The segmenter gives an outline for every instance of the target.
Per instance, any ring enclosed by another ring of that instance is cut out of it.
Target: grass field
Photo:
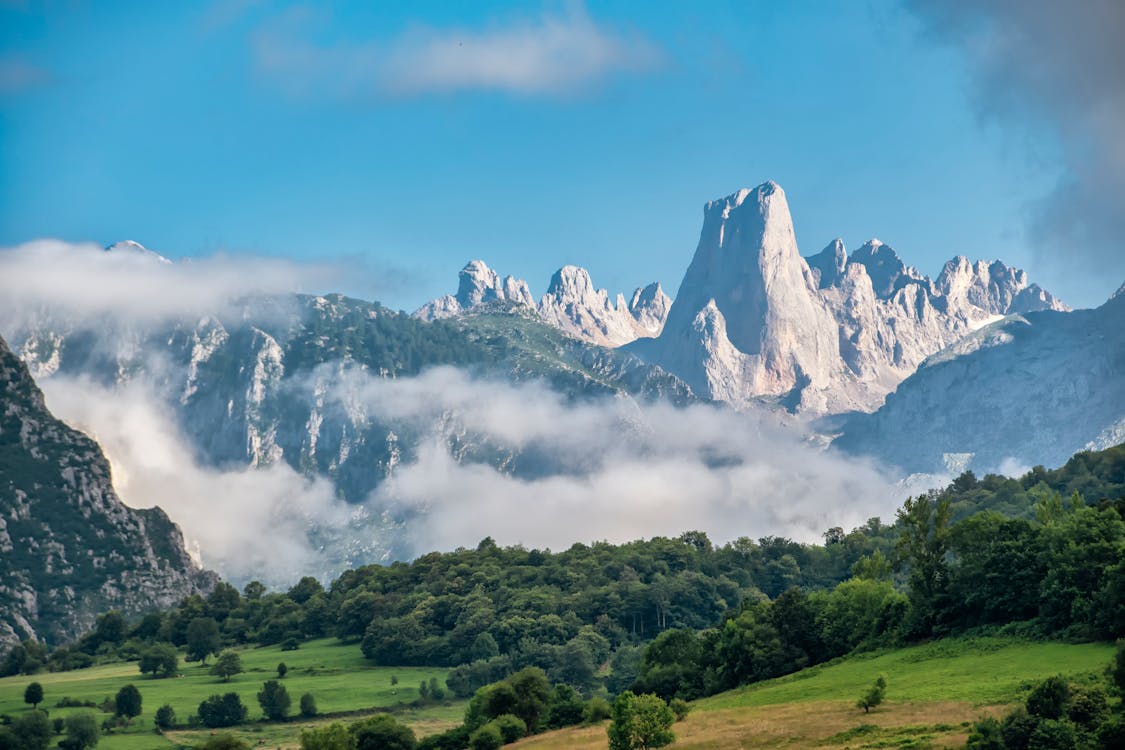
[[[675,725],[676,747],[685,750],[735,750],[781,747],[803,750],[809,748],[963,748],[970,722],[985,713],[997,714],[1021,700],[1032,683],[1044,677],[1061,673],[1077,677],[1100,673],[1109,662],[1114,650],[1107,644],[1026,643],[986,638],[945,641],[881,653],[861,655],[697,701],[686,721]],[[605,750],[605,725],[558,731],[523,740],[512,747],[522,750]],[[853,706],[856,700],[880,673],[887,677],[887,702],[867,715]]]
[[[30,708],[22,700],[26,685],[35,680],[43,685],[45,697],[42,707],[48,709],[52,718],[94,709],[55,708],[61,698],[99,703],[132,682],[143,695],[143,713],[127,731],[103,736],[98,750],[140,750],[175,747],[170,738],[188,745],[211,732],[172,733],[167,740],[152,732],[155,709],[166,703],[172,705],[181,724],[196,711],[200,702],[214,693],[238,692],[248,709],[248,718],[253,722],[263,717],[256,696],[264,681],[276,678],[278,663],[283,662],[290,668],[283,682],[292,700],[292,713],[296,715],[301,694],[313,693],[320,713],[368,711],[416,700],[420,681],[436,678],[444,685],[445,669],[373,667],[362,655],[358,646],[327,639],[303,644],[299,650],[282,652],[277,646],[239,651],[244,671],[225,684],[196,663],[180,665],[181,678],[154,679],[139,674],[136,662],[110,664],[77,671],[0,678],[0,714],[14,715]],[[449,702],[420,709],[404,709],[399,718],[416,726],[420,735],[457,724],[463,715],[464,702]],[[241,731],[256,744],[269,747],[294,747],[299,730],[310,723],[290,722],[282,724],[254,723]],[[391,686],[391,675],[398,676],[398,686]]]

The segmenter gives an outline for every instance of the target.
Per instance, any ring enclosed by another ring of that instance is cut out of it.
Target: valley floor
[[[1113,656],[1112,645],[1016,641],[1002,638],[949,639],[924,645],[855,656],[695,702],[686,721],[675,725],[677,748],[701,750],[735,750],[755,748],[939,748],[963,746],[971,722],[983,714],[998,714],[1022,699],[1034,681],[1058,673],[1080,680],[1100,674]],[[24,687],[33,680],[43,684],[51,718],[89,709],[55,708],[61,697],[99,702],[127,683],[136,684],[144,699],[144,713],[127,732],[103,736],[98,750],[160,750],[203,742],[213,730],[175,731],[162,736],[152,730],[152,715],[161,704],[170,703],[183,721],[203,698],[215,693],[238,692],[249,709],[250,723],[232,731],[255,747],[297,748],[300,730],[332,718],[263,723],[255,696],[263,681],[274,677],[280,660],[290,667],[284,682],[296,706],[302,692],[314,693],[321,711],[347,713],[342,720],[354,720],[377,709],[415,700],[420,681],[445,677],[442,669],[374,667],[360,655],[358,645],[341,645],[329,639],[303,645],[299,651],[281,652],[276,646],[240,652],[246,671],[225,684],[195,664],[181,667],[184,677],[156,680],[139,676],[135,663],[119,663],[70,672],[0,679],[0,715],[30,710],[22,701]],[[512,747],[520,749],[606,749],[605,724],[556,731],[523,740]],[[461,720],[466,702],[445,701],[420,709],[397,707],[394,714],[422,736],[449,728]],[[855,701],[880,673],[887,678],[887,702],[867,715],[854,706]],[[389,684],[392,674],[398,678],[398,686]]]

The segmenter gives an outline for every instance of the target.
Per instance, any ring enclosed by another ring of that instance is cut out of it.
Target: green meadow
[[[210,735],[212,730],[171,732],[167,738],[154,733],[153,715],[166,702],[174,708],[178,724],[185,725],[189,716],[196,713],[199,703],[210,695],[237,692],[248,709],[248,723],[237,732],[255,743],[271,747],[295,745],[300,729],[340,714],[351,720],[378,710],[394,710],[399,719],[415,725],[419,734],[440,730],[460,721],[465,702],[445,700],[419,709],[406,706],[417,699],[420,682],[436,678],[444,687],[445,669],[374,666],[361,655],[358,644],[342,644],[331,638],[305,643],[296,651],[283,651],[277,646],[239,650],[244,671],[226,682],[207,673],[215,658],[209,658],[207,667],[180,661],[180,677],[157,679],[139,674],[137,662],[118,662],[75,671],[0,678],[0,714],[13,715],[31,709],[23,700],[24,688],[34,680],[44,687],[43,707],[53,719],[84,711],[96,711],[99,721],[108,716],[95,709],[55,707],[62,698],[99,703],[114,696],[121,687],[131,683],[141,691],[144,710],[128,729],[103,736],[98,746],[99,750],[140,750],[144,748],[168,748]],[[256,696],[264,681],[277,678],[277,665],[283,661],[289,669],[282,682],[292,700],[291,715],[297,715],[301,694],[312,693],[319,712],[330,716],[312,721],[295,720],[277,724],[265,723]],[[391,676],[397,677],[398,685],[392,685]]]
[[[1036,680],[1060,673],[1080,682],[1101,674],[1112,659],[1114,648],[1105,643],[1077,644],[1016,641],[1002,638],[963,638],[892,650],[851,656],[780,678],[751,685],[694,702],[687,720],[674,725],[679,750],[741,750],[782,747],[800,750],[815,748],[963,748],[971,722],[983,714],[998,714],[1024,698]],[[598,726],[564,729],[523,740],[512,747],[521,750],[603,750],[607,745],[605,724]],[[887,678],[886,702],[867,715],[854,704],[880,673]]]

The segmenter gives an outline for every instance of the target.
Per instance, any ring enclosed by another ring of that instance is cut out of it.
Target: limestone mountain
[[[95,441],[53,417],[27,369],[0,338],[0,646],[30,637],[58,644],[76,638],[92,626],[98,614],[117,608],[128,616],[171,606],[186,595],[208,592],[218,578],[197,566],[186,552],[180,531],[159,507],[136,509],[123,505],[112,488],[109,464]]]
[[[413,316],[429,321],[449,318],[498,306],[519,306],[537,314],[541,320],[582,341],[608,347],[617,347],[637,339],[658,335],[663,327],[671,301],[657,282],[634,291],[629,302],[620,294],[612,298],[606,290],[595,288],[588,272],[579,266],[567,265],[555,272],[542,299],[535,304],[526,282],[508,276],[503,280],[481,260],[469,261],[459,274],[458,294],[440,297],[419,308]]]
[[[1010,315],[971,334],[924,361],[873,414],[858,413],[827,421],[824,428],[840,435],[833,444],[852,453],[875,455],[907,472],[1016,469],[1036,465],[1058,465],[1076,451],[1102,449],[1125,441],[1125,295],[1116,295],[1097,309],[1068,312],[1046,310]]]
[[[793,411],[816,415],[872,410],[927,357],[1005,314],[1069,308],[1026,278],[1026,273],[997,261],[973,263],[960,256],[949,262],[935,282],[904,263],[891,247],[873,239],[849,256],[840,239],[806,260],[799,254],[786,195],[776,183],[769,182],[706,204],[700,240],[659,337],[630,343],[629,350],[679,376],[701,395],[742,406],[769,401]]]

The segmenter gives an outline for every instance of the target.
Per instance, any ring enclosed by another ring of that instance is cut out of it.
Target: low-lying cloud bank
[[[46,239],[0,249],[0,278],[3,292],[0,296],[0,321],[13,328],[29,316],[48,310],[56,318],[69,315],[82,320],[103,315],[138,325],[192,319],[202,314],[223,315],[237,310],[240,303],[249,297],[306,291],[336,281],[340,270],[327,265],[293,263],[287,260],[245,256],[217,255],[172,263],[153,252],[128,247],[107,251],[92,243],[75,243]]]
[[[714,406],[674,407],[663,403],[643,404],[624,398],[571,403],[537,383],[520,385],[476,380],[457,370],[441,367],[409,380],[370,379],[358,393],[372,411],[431,429],[417,461],[400,467],[376,493],[373,502],[420,513],[409,532],[420,550],[472,544],[488,535],[502,543],[559,549],[578,541],[623,541],[643,536],[678,534],[691,529],[705,530],[716,541],[773,534],[814,541],[830,526],[857,526],[873,515],[889,516],[901,501],[902,488],[869,464],[816,448],[758,416]],[[452,447],[482,441],[514,456],[512,474],[486,464],[456,460]],[[521,476],[521,460],[533,464],[528,477]]]

